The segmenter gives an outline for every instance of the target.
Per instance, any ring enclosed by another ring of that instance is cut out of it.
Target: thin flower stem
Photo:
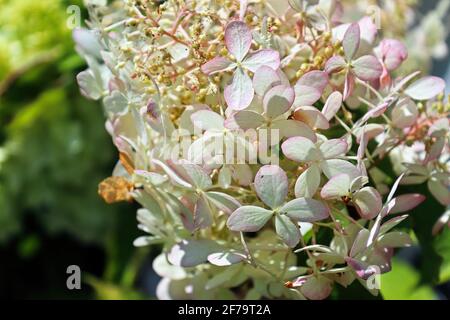
[[[340,119],[340,117],[336,115],[335,117],[338,121],[344,128],[347,132],[347,133],[352,134],[352,130],[348,127],[342,119]]]
[[[343,268],[329,269],[331,270],[321,271],[320,274],[328,274],[343,273],[351,270],[351,268],[349,267],[341,267]]]
[[[240,239],[246,253],[249,261],[252,266],[257,267],[257,265],[253,257],[245,240],[245,238],[243,232],[240,232]]]
[[[109,32],[125,24],[129,19],[126,19],[119,21],[110,25],[109,26],[104,28],[103,31],[108,32]]]
[[[361,84],[362,85],[368,89],[370,91],[376,95],[380,102],[385,100],[384,99],[383,96],[374,88],[368,83],[357,78],[356,79],[357,83]]]

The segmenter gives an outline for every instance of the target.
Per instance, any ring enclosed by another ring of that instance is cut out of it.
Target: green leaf
[[[420,273],[414,270],[413,267],[402,261],[394,258],[392,262],[392,271],[381,276],[381,293],[385,299],[390,300],[431,300],[437,298],[431,286],[427,285],[420,285]]]
[[[443,259],[442,263],[440,267],[439,278],[439,283],[444,283],[450,280],[450,228],[445,227],[441,234],[438,235],[435,240],[435,247],[437,252]]]

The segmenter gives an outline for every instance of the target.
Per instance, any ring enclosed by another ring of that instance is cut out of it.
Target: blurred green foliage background
[[[138,233],[135,221],[136,205],[105,205],[97,194],[98,183],[110,175],[118,156],[104,127],[104,115],[100,105],[86,100],[80,93],[74,76],[85,68],[84,62],[75,52],[70,30],[66,25],[68,5],[82,5],[82,0],[0,0],[0,298],[88,298],[115,299],[151,297],[157,280],[151,268],[152,255],[151,248],[135,250],[131,244]],[[390,299],[437,299],[433,278],[448,290],[446,283],[450,278],[450,230],[435,239],[427,238],[431,226],[443,208],[430,202],[427,208],[421,207],[414,212],[410,222],[421,242],[427,246],[414,267],[400,259],[394,261],[394,271],[384,276],[381,281],[389,284],[382,289],[382,297]],[[83,289],[78,293],[66,289],[66,267],[72,264],[80,265],[84,276]],[[368,298],[368,294],[358,286],[349,290],[337,289],[332,298]],[[386,170],[392,166],[386,162]]]
[[[81,97],[75,78],[76,74],[85,68],[85,63],[75,52],[70,30],[66,25],[68,6],[75,4],[82,7],[82,1],[44,0],[0,0],[0,297],[21,298],[93,297],[94,291],[87,289],[76,295],[65,288],[66,267],[71,264],[77,264],[92,277],[86,277],[99,286],[99,277],[118,284],[123,269],[133,251],[132,240],[136,236],[135,217],[135,208],[129,204],[110,206],[105,204],[97,194],[98,183],[110,174],[117,158],[117,154],[104,127],[104,116],[101,106]]]

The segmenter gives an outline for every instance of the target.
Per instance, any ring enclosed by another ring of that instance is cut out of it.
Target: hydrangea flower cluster
[[[74,34],[78,50],[87,60],[89,68],[78,76],[81,93],[92,99],[102,99],[108,120],[106,126],[120,154],[113,176],[102,182],[98,191],[109,202],[134,200],[142,205],[137,214],[140,229],[149,234],[136,239],[135,246],[161,244],[163,249],[152,265],[162,279],[156,292],[160,299],[263,298],[326,299],[336,285],[347,287],[356,280],[374,294],[380,289],[370,283],[372,277],[390,271],[393,249],[413,244],[408,234],[393,228],[408,217],[407,213],[426,199],[420,194],[395,194],[400,184],[427,184],[434,197],[445,206],[450,205],[449,128],[449,102],[444,100],[445,82],[439,78],[398,72],[408,55],[407,47],[398,39],[385,38],[371,17],[363,16],[359,21],[344,23],[346,6],[353,1],[321,0],[240,0],[122,0],[107,6],[100,1],[91,1],[89,26],[93,31],[78,29]],[[398,174],[394,183],[379,170],[378,163],[390,157]],[[450,220],[448,213],[437,224],[435,232]],[[395,30],[387,30],[385,34],[396,34]]]

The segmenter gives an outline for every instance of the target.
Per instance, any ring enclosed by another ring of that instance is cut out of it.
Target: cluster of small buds
[[[348,286],[357,280],[373,294],[379,293],[369,279],[390,271],[394,249],[414,244],[409,234],[394,228],[409,216],[405,214],[422,203],[426,197],[417,193],[396,195],[400,184],[427,184],[431,194],[444,206],[450,205],[449,128],[449,102],[444,97],[445,82],[437,77],[419,76],[419,72],[401,74],[402,65],[408,61],[408,48],[398,39],[390,38],[404,31],[400,28],[380,31],[372,17],[361,15],[361,20],[344,23],[347,10],[353,10],[355,1],[315,0],[129,0],[114,2],[107,6],[89,5],[91,30],[77,29],[74,34],[78,50],[86,59],[90,68],[77,76],[81,92],[91,99],[102,99],[107,119],[106,127],[121,155],[112,176],[101,183],[99,192],[109,202],[134,200],[143,206],[137,214],[140,229],[149,234],[135,240],[135,246],[163,244],[163,252],[154,261],[154,269],[162,278],[156,293],[160,299],[263,298],[326,299],[335,285]],[[393,162],[397,176],[389,177],[379,165],[386,158]],[[435,234],[450,220],[448,212],[436,223]],[[381,21],[395,13],[380,8]],[[395,6],[407,8],[406,1],[393,1]]]

